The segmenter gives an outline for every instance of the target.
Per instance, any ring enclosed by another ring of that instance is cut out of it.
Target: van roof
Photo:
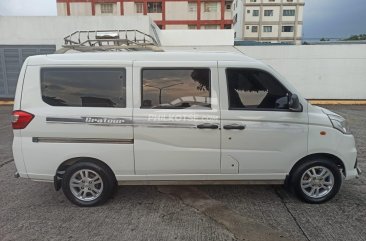
[[[103,52],[75,53],[61,54],[41,55],[33,56],[29,57],[28,61],[28,65],[48,64],[53,62],[76,61],[116,61],[120,60],[131,61],[172,61],[176,60],[181,61],[229,61],[252,62],[260,62],[256,60],[245,55],[240,53],[226,52],[209,52],[187,51],[180,51],[178,52],[168,51],[166,52]]]

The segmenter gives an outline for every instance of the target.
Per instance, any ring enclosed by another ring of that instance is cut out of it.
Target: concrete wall
[[[148,16],[137,15],[135,16],[79,16],[38,17],[0,17],[0,44],[11,44],[15,45],[20,44],[55,44],[57,49],[62,46],[64,37],[78,30],[91,30],[136,29],[154,36],[150,25],[154,24]]]
[[[301,46],[263,46],[237,47],[248,55],[264,61],[276,69],[298,88],[306,98],[315,99],[366,99],[366,45],[305,45]]]
[[[261,60],[270,65],[279,72],[300,91],[305,98],[312,99],[366,99],[366,44],[360,44],[356,45],[329,45],[275,46],[238,46],[234,47],[226,46],[190,47],[165,47],[166,50],[186,50],[209,51],[224,51],[241,52],[251,57]]]
[[[160,31],[160,38],[162,46],[218,46],[222,45],[227,46],[232,46],[234,43],[234,32],[231,28],[227,30],[201,30],[203,31],[197,30],[164,30]]]

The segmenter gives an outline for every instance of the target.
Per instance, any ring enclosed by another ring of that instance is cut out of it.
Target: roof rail
[[[95,31],[76,31],[69,35],[64,38],[64,44],[61,49],[58,50],[54,53],[65,53],[70,50],[74,50],[82,52],[105,51],[163,51],[159,45],[153,37],[138,30],[97,30]]]

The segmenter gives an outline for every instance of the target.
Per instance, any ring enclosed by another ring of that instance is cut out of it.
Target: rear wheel
[[[82,161],[75,164],[67,168],[64,176],[62,182],[62,188],[65,195],[71,202],[77,205],[82,206],[94,206],[99,205],[107,201],[112,194],[114,190],[116,185],[114,177],[110,170],[104,166],[93,162]]]
[[[293,172],[292,177],[291,185],[299,198],[306,202],[311,203],[322,203],[327,201],[333,198],[338,192],[341,186],[342,182],[342,176],[340,171],[338,167],[332,160],[324,159],[316,159],[304,163],[298,166]]]

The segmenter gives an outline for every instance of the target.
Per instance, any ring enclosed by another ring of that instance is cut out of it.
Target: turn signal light
[[[23,129],[33,120],[34,116],[33,114],[24,111],[18,110],[12,112],[12,125],[13,129]]]

